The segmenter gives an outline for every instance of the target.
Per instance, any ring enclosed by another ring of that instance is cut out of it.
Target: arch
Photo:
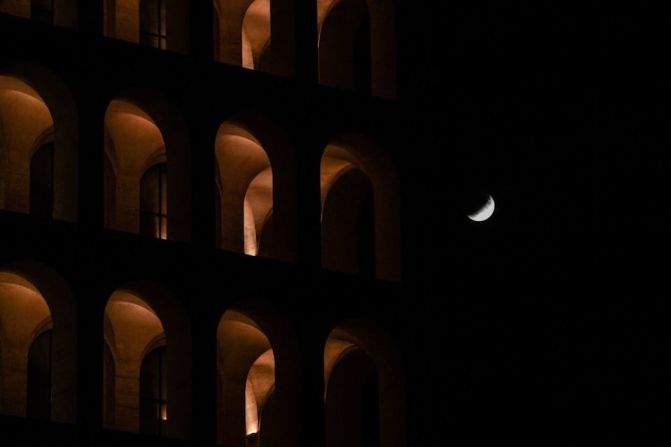
[[[63,279],[42,264],[24,262],[5,265],[0,270],[0,413],[17,416],[26,416],[29,410],[39,407],[31,416],[47,418],[55,422],[74,423],[76,416],[77,357],[76,326],[76,307],[73,296]],[[50,369],[49,387],[51,399],[49,403],[33,401],[30,409],[28,400],[32,397],[43,398],[37,389],[29,389],[29,381],[29,365],[31,350],[46,332],[50,333],[49,359],[40,359],[39,366]]]
[[[0,0],[0,13],[4,13],[26,18],[31,18],[34,20],[49,24],[73,28],[77,28],[78,16],[77,0]]]
[[[367,264],[373,266],[376,278],[398,281],[401,275],[400,232],[400,212],[398,182],[395,169],[390,158],[372,139],[358,135],[344,135],[333,140],[326,148],[323,154],[321,164],[322,238],[322,263],[325,268],[348,272],[365,272]]]
[[[106,36],[134,43],[139,43],[156,48],[185,53],[188,51],[189,42],[188,33],[188,25],[189,9],[188,0],[104,0],[104,31]]]
[[[213,0],[214,14],[215,60],[252,69],[290,76],[293,72],[293,1],[289,0]]]
[[[167,101],[159,95],[146,92],[137,92],[118,97],[109,104],[105,117],[105,191],[106,228],[135,233],[139,233],[141,225],[141,185],[144,175],[157,164],[165,162],[167,171],[167,239],[188,241],[190,234],[191,189],[190,184],[190,155],[188,129],[177,110]],[[154,237],[165,238],[165,233],[156,233]]]
[[[217,165],[216,180],[218,191],[217,219],[219,226],[217,230],[219,248],[283,260],[295,259],[296,233],[295,186],[293,156],[288,138],[280,131],[266,121],[258,117],[239,115],[223,123],[220,127],[216,138],[215,149]]]
[[[404,380],[401,360],[390,336],[369,322],[360,320],[351,320],[340,325],[331,332],[325,346],[324,355],[324,371],[326,418],[326,446],[333,447],[346,443],[353,446],[362,445],[378,445],[382,447],[401,447],[405,445],[404,391]],[[379,426],[372,427],[365,424]]]
[[[296,397],[298,392],[297,351],[292,333],[286,324],[264,317],[249,309],[226,311],[220,321],[217,331],[217,428],[217,443],[234,447],[273,445],[289,446],[295,445],[298,439],[298,403]]]
[[[104,402],[103,421],[106,427],[124,431],[139,432],[141,427],[141,376],[142,366],[149,353],[158,347],[166,347],[167,396],[166,413],[160,415],[167,418],[159,423],[166,429],[160,433],[171,438],[189,439],[191,432],[191,334],[189,322],[181,306],[171,294],[162,288],[150,283],[138,282],[117,289],[110,298],[105,310],[105,326],[104,342],[110,348],[106,361],[114,360],[114,367],[107,367],[106,379],[113,373],[114,386],[105,382],[104,389],[115,394]],[[108,413],[113,408],[113,415]]]
[[[73,222],[77,220],[78,206],[78,128],[77,111],[72,97],[63,83],[51,73],[38,67],[18,65],[0,70],[0,208],[21,213],[30,213],[31,183],[31,163],[36,151],[45,144],[53,142],[53,182],[52,209],[49,217]]]
[[[389,99],[396,98],[396,40],[394,2],[390,0],[317,0],[317,14],[320,80],[321,84],[342,88],[351,89]]]

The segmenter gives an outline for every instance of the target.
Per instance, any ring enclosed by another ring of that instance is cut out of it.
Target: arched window
[[[361,274],[387,280],[398,281],[401,273],[399,206],[398,184],[392,159],[374,141],[359,135],[343,135],[333,140],[324,151],[321,167],[322,229],[322,264],[325,268],[338,271]]]
[[[218,439],[221,444],[237,447],[256,447],[267,444],[262,439],[269,439],[268,444],[276,440],[272,437],[277,433],[275,429],[282,416],[276,412],[277,406],[266,407],[275,392],[275,356],[269,340],[265,334],[253,321],[237,311],[227,311],[220,322],[217,334],[218,354],[217,358],[218,374]]]
[[[54,0],[31,0],[31,18],[37,21],[48,24],[54,24]]]
[[[163,49],[167,49],[167,21],[166,23],[167,13],[166,0],[142,0],[140,6],[140,43],[156,48]]]
[[[334,329],[327,340],[324,353],[325,419],[326,447],[400,447],[404,445],[403,376],[399,354],[394,348],[392,338],[366,321],[351,321]]]
[[[103,399],[103,422],[105,428],[177,439],[191,439],[191,374],[190,363],[191,343],[189,322],[176,298],[160,287],[151,283],[138,282],[131,286],[116,290],[107,303],[104,319],[104,347],[103,358],[106,363],[103,375],[106,381],[103,390],[107,397]]]
[[[163,346],[152,350],[145,358],[142,364],[140,376],[140,432],[159,436],[165,434],[165,426],[167,419],[167,383],[166,348]]]
[[[320,80],[324,84],[342,88],[351,88],[361,93],[370,94],[371,90],[371,50],[370,17],[367,5],[365,0],[340,0],[333,3],[320,28],[319,50]]]
[[[215,145],[216,157],[216,173],[217,247],[251,255],[286,260],[293,260],[295,247],[295,213],[293,175],[294,165],[290,143],[285,134],[263,118],[246,114],[241,114],[222,124],[218,132]]]
[[[378,395],[377,391],[378,387],[377,375],[372,360],[361,349],[354,347],[348,347],[339,357],[329,376],[329,380],[326,386],[325,410],[326,416],[327,447],[338,447],[342,445],[353,447],[379,447]]]
[[[25,417],[62,423],[73,423],[76,417],[77,362],[76,341],[76,310],[73,298],[64,281],[44,266],[33,263],[18,263],[3,267],[0,271],[0,379],[0,414],[18,417]]]
[[[39,148],[32,157],[30,168],[30,214],[42,217],[50,218],[53,216],[54,176],[54,143],[47,143]]]
[[[47,95],[49,105],[35,89],[18,77],[0,75],[0,208],[10,211],[75,222],[77,218],[77,127],[77,112],[71,97],[58,79],[36,67],[25,73],[34,73],[35,85]]]
[[[105,129],[104,148],[106,159],[104,165],[105,175],[105,228],[139,234],[149,235],[158,239],[188,240],[191,234],[191,198],[189,138],[187,128],[177,109],[160,95],[152,92],[135,91],[128,97],[113,100],[108,107],[105,118]]]
[[[49,329],[43,332],[34,340],[30,348],[28,356],[26,413],[27,417],[42,420],[51,420],[52,394],[52,337],[53,331]]]
[[[166,163],[159,163],[146,171],[141,181],[140,228],[140,234],[147,235],[160,239],[167,239],[167,224],[168,220],[167,209],[167,186]]]
[[[358,273],[368,277],[374,277],[375,273],[374,206],[372,185],[365,173],[356,167],[347,166],[336,175],[325,196],[322,214],[322,229],[323,264],[326,268],[347,272]]]

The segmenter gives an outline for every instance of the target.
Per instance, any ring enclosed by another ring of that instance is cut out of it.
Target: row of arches
[[[390,0],[315,0],[319,79],[322,84],[387,98],[395,98],[395,47],[394,2]],[[294,42],[295,0],[213,0],[213,39],[215,60],[251,69],[292,77],[294,69]],[[106,36],[165,50],[188,52],[189,32],[189,5],[187,0],[104,0],[104,32]],[[0,12],[29,17],[42,22],[75,27],[77,20],[76,2],[72,0],[0,0]]]
[[[192,373],[191,368],[191,325],[177,299],[163,288],[152,283],[136,282],[115,290],[105,305],[101,349],[103,372],[101,380],[103,426],[110,429],[183,439],[190,438]],[[77,307],[68,286],[56,273],[41,264],[19,263],[0,268],[0,414],[70,423],[76,418],[77,338]],[[217,440],[220,445],[235,446],[296,445],[299,427],[300,361],[294,333],[287,322],[244,306],[225,311],[216,329],[216,349]],[[324,392],[326,445],[330,447],[376,445],[393,447],[402,445],[403,426],[402,375],[399,359],[388,336],[367,322],[357,320],[345,323],[332,330],[324,345]]]
[[[191,163],[190,130],[178,110],[161,95],[147,91],[129,91],[111,100],[104,116],[104,222],[107,229],[143,234],[160,239],[189,240],[191,220]],[[248,113],[235,115],[223,122],[213,137],[216,244],[220,249],[287,261],[295,260],[298,235],[295,158],[290,137],[265,117]],[[70,221],[77,221],[78,118],[76,105],[64,86],[46,71],[19,71],[0,76],[0,209]],[[322,264],[325,268],[395,280],[400,276],[400,235],[398,182],[392,160],[373,140],[363,135],[349,134],[334,138],[323,151],[320,170],[322,248]]]

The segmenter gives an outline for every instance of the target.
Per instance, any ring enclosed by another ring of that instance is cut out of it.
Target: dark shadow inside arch
[[[324,363],[326,445],[330,447],[347,446],[366,446],[401,447],[405,445],[405,417],[403,377],[401,361],[390,336],[369,322],[361,320],[350,320],[340,325],[331,332],[325,346]]]

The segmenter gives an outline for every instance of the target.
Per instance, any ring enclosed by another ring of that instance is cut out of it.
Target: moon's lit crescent
[[[474,213],[468,216],[472,221],[479,222],[485,221],[489,219],[493,215],[495,208],[495,203],[493,197],[490,195],[487,201],[484,206]]]

